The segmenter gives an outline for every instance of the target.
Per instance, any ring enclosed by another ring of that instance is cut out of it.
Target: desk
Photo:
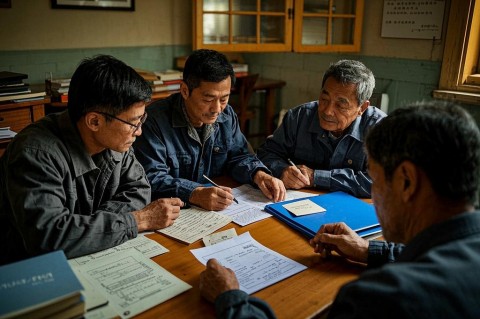
[[[321,259],[319,255],[315,254],[305,238],[276,219],[272,217],[243,227],[231,223],[221,229],[235,228],[238,234],[249,231],[254,239],[269,248],[308,267],[306,270],[266,288],[252,295],[266,300],[272,307],[278,318],[310,318],[320,314],[330,306],[338,290],[343,284],[356,278],[365,267],[361,265],[348,262],[340,258],[334,258],[327,260]],[[159,234],[149,234],[148,237],[158,242],[171,251],[151,259],[179,278],[190,284],[193,288],[137,316],[136,318],[215,318],[214,306],[202,298],[199,291],[199,273],[204,270],[204,266],[196,259],[189,250],[204,247],[200,241],[187,246]],[[220,183],[228,186],[228,183]]]
[[[269,135],[273,133],[273,119],[275,114],[276,98],[276,90],[281,88],[285,86],[286,82],[282,80],[278,80],[265,78],[260,77],[257,81],[254,87],[254,91],[258,92],[265,91],[265,107],[266,121],[265,134]],[[57,102],[53,102],[46,105],[47,113],[63,110],[67,107],[67,103]],[[177,91],[166,91],[162,92],[152,92],[152,102],[157,100],[166,98],[172,94],[179,92]]]
[[[50,98],[46,97],[46,98],[38,100],[21,102],[17,103],[11,102],[5,102],[0,104],[0,127],[10,127],[11,130],[18,133],[20,131],[28,125],[36,121],[45,115],[44,106],[45,104],[50,103]],[[0,157],[4,152],[10,139],[0,140]]]

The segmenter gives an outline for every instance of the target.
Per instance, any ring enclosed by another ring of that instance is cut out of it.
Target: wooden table
[[[344,284],[356,278],[365,269],[363,265],[348,262],[336,256],[326,260],[313,252],[313,248],[309,246],[307,239],[273,217],[242,227],[231,223],[220,230],[235,228],[238,234],[249,231],[254,239],[269,248],[308,267],[306,270],[266,288],[252,295],[267,301],[272,307],[278,318],[311,318],[319,315],[330,306],[339,288]],[[214,306],[202,298],[199,291],[199,275],[205,268],[193,255],[189,250],[203,247],[203,243],[199,241],[188,246],[158,234],[146,235],[171,251],[151,259],[179,278],[191,285],[193,288],[137,316],[136,318],[215,318]]]

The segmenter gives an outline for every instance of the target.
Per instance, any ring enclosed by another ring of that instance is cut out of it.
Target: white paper
[[[226,230],[215,233],[212,234],[207,236],[202,239],[206,247],[207,246],[213,245],[215,244],[232,238],[237,236],[237,234],[234,228],[231,228]]]
[[[214,258],[218,260],[220,264],[234,271],[240,284],[240,289],[250,294],[260,290],[306,269],[307,267],[276,252],[262,245],[253,239],[248,231],[241,235],[214,245],[198,249],[191,250],[192,254],[205,266],[209,259]]]
[[[164,253],[170,251],[155,241],[148,238],[144,236],[139,235],[137,237],[127,241],[122,244],[93,254],[87,255],[70,260],[80,265],[85,264],[89,262],[109,255],[119,251],[127,250],[131,248],[135,249],[144,255],[148,258],[151,258]]]
[[[131,248],[127,250],[122,250],[100,258],[91,261],[79,267],[81,273],[96,289],[107,297],[110,307],[123,318],[130,318],[179,294],[191,288],[191,286],[176,277],[135,249]]]
[[[180,211],[179,217],[175,220],[174,224],[166,228],[155,231],[189,244],[201,239],[205,236],[210,234],[222,227],[226,225],[232,221],[231,217],[217,212],[203,210],[198,208],[188,208]]]
[[[268,218],[273,216],[263,210],[265,205],[273,203],[258,189],[246,184],[245,184],[232,190],[234,197],[238,200],[239,204],[233,203],[226,209],[221,212],[231,217],[233,222],[241,226],[245,226],[252,223]],[[315,194],[292,190],[287,190],[286,196],[285,200],[289,200],[308,197],[317,195]]]
[[[282,205],[284,208],[293,214],[297,216],[309,215],[310,214],[325,212],[327,210],[326,209],[308,199],[304,199],[306,200],[300,200],[295,202]]]

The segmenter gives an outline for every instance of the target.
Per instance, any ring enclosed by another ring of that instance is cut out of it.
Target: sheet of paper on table
[[[192,254],[205,266],[209,259],[214,258],[218,260],[220,264],[234,271],[238,279],[240,285],[240,289],[250,294],[260,290],[296,274],[308,268],[307,267],[276,252],[262,245],[251,237],[250,233],[247,232],[233,238],[207,247],[191,250]]]
[[[226,209],[221,212],[231,217],[233,222],[241,226],[245,226],[252,223],[271,217],[272,215],[264,211],[264,205],[274,203],[264,196],[260,189],[255,188],[250,185],[245,184],[233,189],[233,194],[240,204],[233,203]],[[317,195],[311,193],[293,190],[287,190],[286,196],[285,200],[289,200],[308,197]]]
[[[188,209],[182,209],[179,216],[175,221],[173,225],[163,229],[156,230],[156,232],[160,233],[184,243],[189,244],[201,239],[205,236],[210,234],[222,227],[226,225],[232,221],[231,217],[214,211],[208,211],[198,208],[190,208]]]
[[[72,260],[70,262],[82,282],[87,281],[99,293],[106,297],[108,301],[108,307],[112,307],[121,318],[130,318],[179,294],[191,288],[191,286],[181,280],[154,262],[134,248],[125,250],[121,250],[89,261],[83,264],[79,264]]]
[[[295,201],[297,202],[290,203],[283,205],[283,207],[296,216],[302,216],[312,214],[325,212],[327,210],[326,209],[308,199],[304,199],[306,200]]]

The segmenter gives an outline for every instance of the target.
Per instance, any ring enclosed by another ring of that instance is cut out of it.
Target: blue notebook
[[[0,318],[9,318],[15,316],[26,315],[30,312],[37,312],[41,309],[44,313],[52,312],[45,308],[51,306],[53,310],[63,310],[65,302],[71,303],[73,298],[78,299],[81,303],[81,296],[80,292],[83,288],[67,261],[67,260],[62,250],[49,253],[6,265],[0,267]]]
[[[374,234],[379,233],[381,230],[375,211],[374,206],[344,192],[335,192],[327,194],[307,198],[327,210],[324,212],[301,216],[296,216],[283,207],[284,204],[295,202],[303,199],[298,199],[271,204],[265,206],[266,211],[296,230],[300,232],[308,238],[312,238],[323,224],[338,222],[344,222],[361,236],[364,237]]]

